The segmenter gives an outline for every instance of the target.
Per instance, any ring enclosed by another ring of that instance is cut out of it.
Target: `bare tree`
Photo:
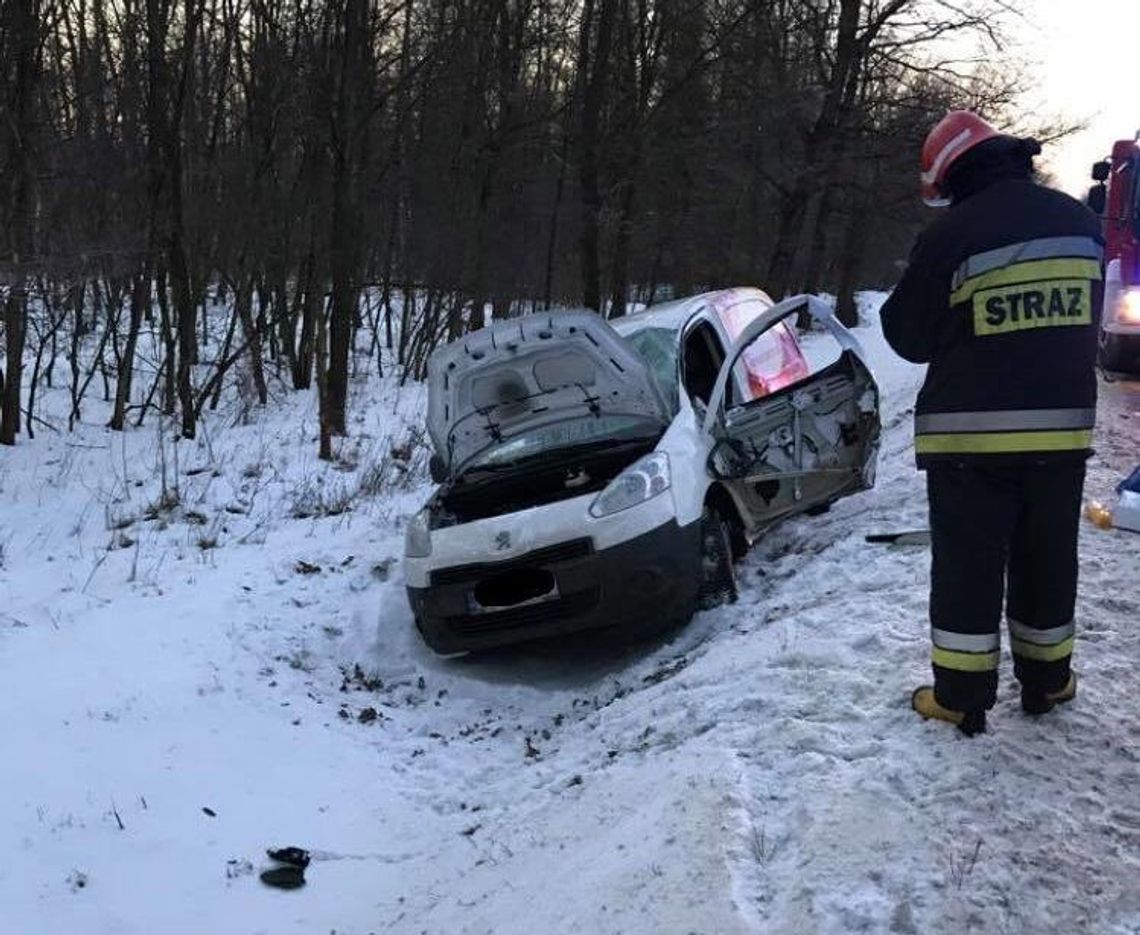
[[[440,342],[528,309],[573,304],[620,316],[633,295],[643,301],[715,286],[756,283],[774,293],[803,288],[838,291],[840,314],[852,320],[856,287],[889,284],[923,216],[914,193],[914,167],[924,131],[947,106],[973,105],[1002,122],[1020,80],[1015,70],[959,59],[963,36],[997,48],[1006,0],[332,0],[2,0],[0,11],[0,260],[4,354],[0,367],[0,441],[11,444],[20,426],[23,387],[51,386],[58,351],[70,371],[71,422],[88,412],[101,379],[110,427],[120,431],[155,408],[175,418],[188,439],[239,373],[248,374],[263,405],[275,378],[320,397],[323,455],[348,427],[350,374],[392,352],[401,380],[422,378],[428,355]]]
[[[7,286],[3,317],[6,353],[4,373],[0,373],[0,444],[13,445],[21,424],[21,396],[28,309],[28,279],[33,270],[35,246],[35,187],[34,164],[38,124],[36,102],[42,70],[41,12],[38,0],[6,0],[0,20],[0,59],[3,63],[3,109],[0,113],[0,138],[4,161],[0,175],[3,180],[3,202],[0,223],[6,234],[2,258]]]

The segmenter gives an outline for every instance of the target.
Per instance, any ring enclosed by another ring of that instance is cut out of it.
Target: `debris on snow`
[[[281,848],[273,848],[267,849],[267,856],[273,860],[303,869],[309,865],[311,858],[309,851],[296,846],[288,846]]]
[[[259,878],[263,883],[271,887],[287,890],[298,889],[306,884],[304,870],[297,866],[285,865],[261,871]]]
[[[226,863],[226,869],[225,873],[226,879],[231,880],[237,879],[254,873],[254,867],[251,861],[243,859],[229,859]]]

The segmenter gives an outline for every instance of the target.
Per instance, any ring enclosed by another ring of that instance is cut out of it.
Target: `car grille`
[[[431,584],[435,586],[459,584],[475,581],[487,575],[509,570],[513,567],[532,566],[544,566],[589,556],[593,551],[592,539],[582,538],[535,550],[524,555],[498,562],[475,563],[436,570],[431,573]]]
[[[592,588],[552,601],[526,605],[494,612],[471,615],[454,616],[445,618],[445,623],[459,635],[471,635],[505,630],[558,620],[587,612],[598,603],[600,592],[598,588]]]

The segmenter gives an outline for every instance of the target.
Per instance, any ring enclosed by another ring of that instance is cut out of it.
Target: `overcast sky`
[[[1133,137],[1140,126],[1140,56],[1140,0],[1023,0],[1022,7],[1026,14],[1017,32],[1022,55],[1036,63],[1029,77],[1040,89],[1029,94],[1025,105],[1032,111],[1062,114],[1071,118],[1088,118],[1089,129],[1047,149],[1044,157],[1062,187],[1074,194],[1083,194],[1091,183],[1089,173],[1093,162],[1108,155],[1113,140]]]

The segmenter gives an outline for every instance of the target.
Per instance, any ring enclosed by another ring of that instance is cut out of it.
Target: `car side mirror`
[[[1111,163],[1105,159],[1094,164],[1092,168],[1091,176],[1095,181],[1103,183],[1108,179],[1111,173]]]
[[[1106,208],[1107,194],[1105,184],[1101,183],[1090,187],[1087,197],[1087,205],[1095,214],[1103,216]]]
[[[439,484],[447,479],[447,467],[442,458],[434,452],[429,459],[429,473],[433,482]]]

